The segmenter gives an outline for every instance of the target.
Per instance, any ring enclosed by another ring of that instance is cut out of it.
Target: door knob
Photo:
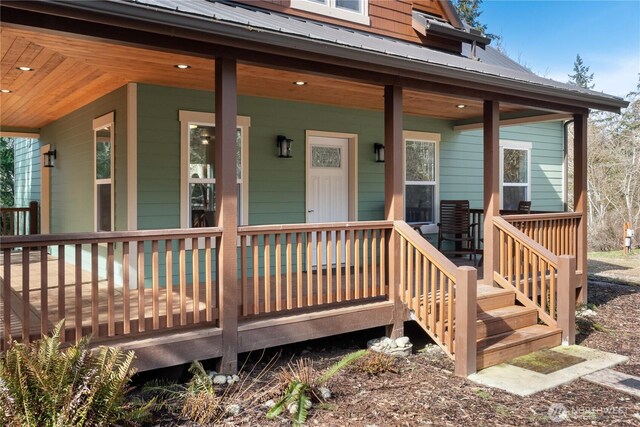
[[[314,210],[309,210],[306,212],[310,213],[314,212]]]

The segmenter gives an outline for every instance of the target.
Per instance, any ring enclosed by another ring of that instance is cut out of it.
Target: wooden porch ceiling
[[[1,95],[0,125],[4,127],[38,129],[57,119],[130,82],[146,83],[204,90],[214,90],[214,60],[200,57],[140,48],[91,39],[2,25],[0,29],[1,89],[12,91]],[[379,111],[383,111],[383,87],[312,74],[262,67],[250,64],[238,64],[238,90],[239,94],[300,101]],[[405,90],[404,111],[408,114],[453,120],[462,120],[482,116],[482,101],[423,92]],[[504,103],[501,107],[501,113],[522,111],[523,107]],[[173,66],[182,63],[190,65],[191,69],[179,70]],[[30,66],[34,71],[19,71],[18,66]],[[306,86],[296,86],[293,81],[306,81]],[[462,103],[466,108],[457,108]]]

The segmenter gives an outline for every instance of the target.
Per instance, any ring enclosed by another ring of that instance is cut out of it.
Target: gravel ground
[[[417,328],[406,325],[416,351],[411,357],[398,359],[393,372],[370,375],[354,368],[347,368],[327,383],[334,396],[325,402],[315,404],[309,413],[307,425],[330,426],[418,426],[425,425],[448,426],[489,426],[549,425],[582,426],[640,425],[640,399],[580,380],[567,385],[523,398],[478,385],[452,375],[453,363],[435,346],[428,344],[428,338]],[[242,393],[235,395],[227,390],[227,403],[238,403],[242,409],[239,415],[222,419],[219,424],[233,426],[291,425],[287,417],[281,417],[273,421],[266,420],[264,403],[270,398],[277,398],[273,383],[282,366],[301,357],[311,358],[315,369],[320,371],[355,349],[364,347],[366,340],[380,335],[379,330],[304,343],[281,348],[275,365],[258,376],[274,353],[264,354],[260,360],[256,354],[248,358],[245,367],[244,382],[234,386]],[[579,318],[580,333],[577,340],[582,345],[629,356],[629,362],[616,368],[620,371],[640,376],[640,353],[638,325],[640,310],[640,287],[592,281],[589,288],[589,308],[596,312],[587,318]],[[190,425],[171,413],[163,412],[158,415],[153,425]],[[563,405],[565,418],[560,420],[549,410]]]

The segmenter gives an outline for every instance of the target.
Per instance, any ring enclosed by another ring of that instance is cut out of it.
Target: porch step
[[[478,313],[488,311],[513,305],[515,304],[515,291],[504,289],[482,284],[479,284],[477,290],[477,307]]]
[[[477,328],[477,339],[485,338],[491,336],[500,334],[536,324],[538,319],[537,312],[535,309],[512,305],[478,313]]]
[[[560,345],[561,341],[561,330],[544,325],[535,324],[530,326],[479,339],[477,342],[477,369],[481,369],[498,364],[519,356],[525,355],[538,350],[545,349]]]

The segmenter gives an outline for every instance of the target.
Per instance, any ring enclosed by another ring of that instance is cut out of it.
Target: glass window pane
[[[337,168],[341,168],[341,147],[335,147],[312,146],[311,149],[311,166],[314,167]]]
[[[504,148],[504,170],[503,183],[528,183],[528,151],[516,149],[508,149]]]
[[[111,231],[111,184],[97,184],[97,227],[98,231]]]
[[[361,12],[361,0],[336,0],[336,8],[345,9],[352,11],[359,12]]]
[[[408,222],[434,222],[434,204],[435,186],[431,185],[406,185],[405,206],[406,210],[405,219]]]
[[[503,186],[503,209],[508,210],[517,210],[519,202],[522,201],[527,200],[526,194],[527,192],[527,187],[523,186]]]
[[[406,181],[435,181],[435,143],[426,141],[418,141],[406,140]]]
[[[189,185],[191,224],[192,227],[210,227],[214,226],[215,202],[215,184],[205,184],[197,183]]]
[[[194,125],[190,126],[189,160],[189,176],[192,178],[199,178],[214,179],[215,136],[213,127]]]
[[[106,127],[102,129],[96,130],[96,179],[109,179],[111,176],[111,127]]]

